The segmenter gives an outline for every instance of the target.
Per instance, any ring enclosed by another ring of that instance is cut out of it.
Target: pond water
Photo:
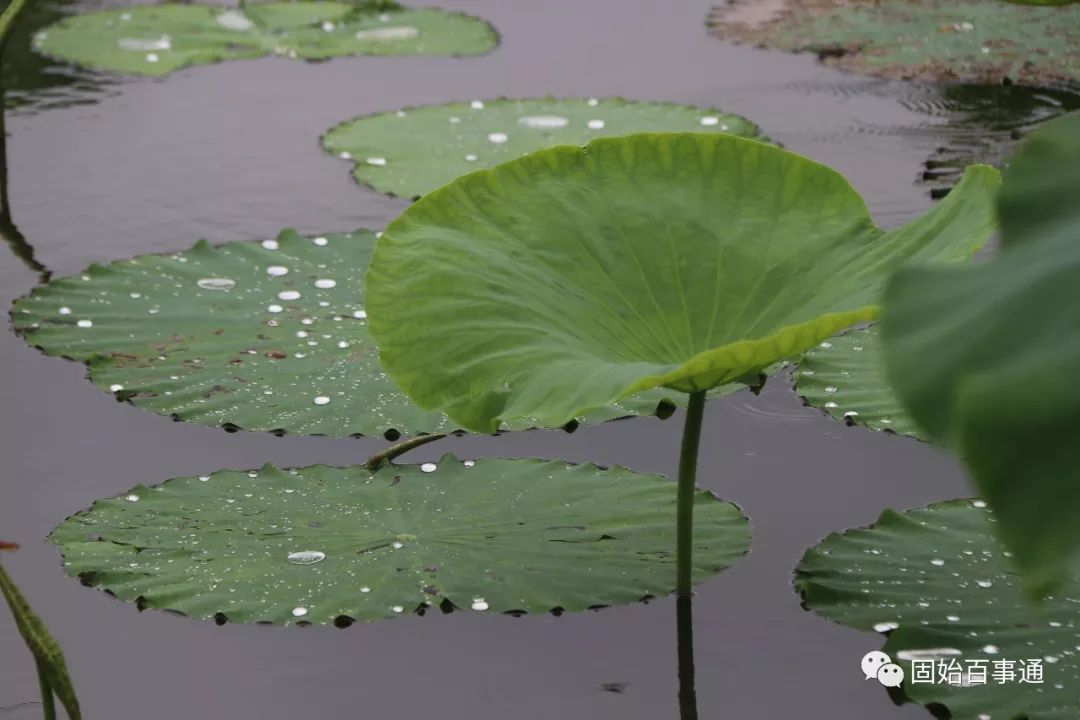
[[[709,0],[444,0],[440,6],[487,17],[503,35],[498,51],[478,58],[350,58],[315,64],[273,58],[183,70],[163,80],[105,77],[44,61],[23,50],[29,31],[67,11],[99,9],[102,3],[33,5],[5,63],[8,187],[11,219],[43,265],[57,275],[75,273],[90,263],[188,247],[202,236],[213,242],[270,237],[286,226],[310,233],[381,227],[408,204],[355,186],[346,164],[320,151],[319,134],[347,117],[413,105],[505,96],[620,96],[716,106],[759,122],[770,137],[847,175],[881,224],[890,227],[926,210],[932,189],[948,186],[952,161],[978,152],[996,159],[1009,135],[1078,102],[1066,94],[1011,88],[945,89],[854,77],[821,67],[814,59],[727,45],[706,35]],[[348,628],[219,626],[124,605],[65,576],[45,536],[65,516],[135,485],[227,468],[356,463],[383,447],[386,441],[238,434],[168,420],[119,403],[85,382],[81,365],[42,357],[7,330],[0,334],[0,457],[4,457],[0,537],[24,545],[3,562],[63,646],[87,718],[213,718],[378,717],[465,719],[654,718],[678,716],[675,600],[573,615],[509,617],[432,613]],[[790,573],[804,550],[832,531],[872,522],[884,507],[907,508],[969,493],[957,462],[925,444],[836,423],[802,404],[783,378],[756,397],[744,392],[709,404],[705,423],[699,483],[738,503],[751,518],[754,540],[749,557],[699,588],[694,604],[697,701],[701,717],[772,718],[788,716],[842,720],[927,717],[919,706],[893,707],[880,684],[863,681],[858,662],[880,639],[833,625],[800,609]],[[682,421],[623,420],[577,431],[452,438],[411,452],[409,461],[431,460],[450,450],[461,456],[533,456],[620,465],[673,476]],[[34,668],[10,622],[0,621],[0,718],[40,717]],[[5,307],[37,283],[37,272],[0,247],[0,295]]]

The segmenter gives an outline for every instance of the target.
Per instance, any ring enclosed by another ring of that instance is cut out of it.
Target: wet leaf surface
[[[667,103],[634,102],[621,99],[563,99],[549,98],[477,100],[465,103],[418,107],[360,117],[335,126],[323,138],[323,147],[330,153],[355,162],[354,179],[379,191],[403,197],[419,197],[460,176],[510,160],[533,151],[564,144],[582,145],[597,137],[644,132],[724,132],[747,137],[759,137],[759,129],[744,118],[714,109]]]
[[[774,13],[742,20],[737,9],[746,3],[736,2],[734,12],[729,8],[715,8],[709,22],[712,33],[723,39],[796,52],[815,52],[825,63],[850,71],[895,78],[944,81],[953,80],[999,83],[1005,81],[1034,85],[1071,84],[1080,81],[1080,9],[1072,7],[1041,7],[1020,5],[996,0],[963,0],[955,3],[935,0],[781,0]]]
[[[488,23],[470,16],[433,9],[395,9],[382,12],[344,3],[303,1],[290,3],[250,3],[244,8],[194,4],[147,5],[76,15],[49,26],[35,35],[35,48],[41,53],[101,70],[151,76],[165,75],[182,67],[273,54],[312,60],[351,55],[462,55],[486,53],[495,47],[498,36]]]
[[[886,510],[874,526],[832,535],[806,553],[796,572],[796,585],[807,607],[823,617],[856,629],[889,633],[883,650],[905,671],[904,693],[919,704],[944,706],[956,720],[1023,717],[1032,720],[1064,720],[1080,714],[1080,585],[1074,564],[1071,581],[1040,605],[1028,604],[1012,559],[995,536],[995,519],[982,500],[955,500],[901,513]],[[1040,665],[1043,681],[1034,683],[1034,668]],[[933,683],[917,673],[926,671],[928,661]],[[1012,667],[1012,680],[1007,680],[1003,667]]]
[[[199,618],[246,622],[337,624],[391,618],[430,606],[494,613],[568,611],[630,603],[671,592],[675,585],[675,484],[659,476],[554,461],[489,459],[463,462],[448,454],[437,463],[385,465],[378,470],[313,466],[296,470],[220,471],[208,476],[177,478],[153,487],[140,486],[67,519],[50,537],[62,550],[68,572],[142,607],[175,610]],[[738,509],[703,490],[696,495],[694,578],[698,583],[737,561],[749,549],[749,525]]]
[[[383,372],[367,326],[363,278],[376,235],[363,231],[306,238],[286,230],[277,239],[212,246],[202,241],[185,253],[146,256],[91,267],[81,275],[56,279],[16,302],[11,313],[14,329],[46,354],[86,361],[93,383],[143,409],[191,422],[234,429],[342,436],[355,435],[396,437],[456,429],[442,414],[422,410],[402,394]],[[635,414],[670,413],[682,396],[661,390],[581,414],[575,422],[598,422]],[[507,429],[533,427],[534,420],[522,419]]]

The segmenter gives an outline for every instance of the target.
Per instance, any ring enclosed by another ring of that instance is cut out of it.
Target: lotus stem
[[[14,23],[16,17],[26,4],[27,0],[12,0],[0,16],[0,50],[2,50],[7,39],[7,37]]]
[[[391,446],[376,454],[370,457],[365,464],[368,470],[375,471],[385,462],[391,461],[395,458],[417,447],[445,438],[447,434],[441,433],[423,435],[411,438]]]
[[[691,597],[692,556],[693,548],[693,512],[696,472],[706,394],[703,390],[690,393],[682,440],[678,472],[677,503],[677,594],[680,599],[687,599]]]
[[[44,666],[40,660],[36,662],[41,695],[44,720],[56,720],[56,715],[54,698],[52,689],[49,683],[47,674]]]
[[[698,720],[695,682],[692,607],[692,597],[679,597],[677,601],[677,644],[679,695],[679,720]]]

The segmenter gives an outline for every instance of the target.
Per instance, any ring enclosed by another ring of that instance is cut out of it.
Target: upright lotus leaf
[[[202,241],[186,253],[149,255],[89,268],[83,275],[57,279],[16,301],[12,313],[14,329],[45,353],[87,362],[93,383],[144,409],[181,420],[232,429],[330,435],[413,435],[454,429],[444,415],[419,409],[384,375],[367,328],[363,276],[376,237],[369,231],[306,238],[287,230],[275,240],[232,243],[216,247]],[[668,413],[679,395],[661,390],[581,415],[579,422],[598,422],[633,414]],[[523,420],[509,429],[533,426],[533,420]]]
[[[1074,529],[1080,520],[1080,446],[1075,441],[1075,429],[1080,423],[1080,392],[1074,376],[1080,360],[1080,204],[1080,117],[1057,119],[1035,134],[1009,168],[999,202],[1003,246],[995,258],[978,266],[953,269],[911,269],[898,274],[888,288],[882,328],[889,378],[909,412],[931,437],[954,448],[966,461],[977,487],[999,514],[1001,539],[1013,551],[1033,593],[1045,592],[1064,580],[1079,541]]]
[[[743,17],[727,8],[717,8],[708,20],[713,33],[722,39],[791,51],[816,53],[827,64],[852,71],[891,78],[999,83],[1007,80],[1030,85],[1070,84],[1080,80],[1080,7],[1036,7],[1047,3],[1014,4],[1000,0],[781,0],[779,11],[765,17]]]
[[[625,604],[671,592],[675,582],[674,533],[669,521],[676,485],[659,476],[554,461],[494,459],[462,462],[448,454],[437,463],[341,468],[317,466],[285,471],[268,465],[258,472],[221,471],[208,476],[177,478],[155,487],[137,487],[124,496],[101,501],[64,522],[50,537],[61,547],[68,572],[142,607],[176,610],[199,618],[248,622],[344,624],[391,617],[431,605],[496,612],[580,611],[594,606]],[[699,490],[695,498],[699,520],[694,578],[698,583],[738,560],[749,548],[748,523],[737,508]]]
[[[597,137],[648,131],[682,131],[723,132],[755,138],[760,134],[757,127],[743,118],[712,109],[666,103],[634,102],[621,99],[559,99],[550,97],[518,100],[500,99],[414,108],[359,117],[334,127],[322,139],[325,150],[355,163],[354,179],[379,191],[405,197],[419,197],[467,173],[512,159],[531,152],[561,144],[583,144]]]
[[[921,438],[918,428],[907,414],[888,382],[885,373],[885,361],[880,347],[879,330],[876,325],[865,329],[857,330],[829,339],[803,355],[794,374],[797,392],[812,406],[825,410],[831,416],[852,425],[859,424],[875,430],[885,430]]]
[[[920,704],[943,706],[953,720],[1017,719],[1036,720],[1071,720],[1080,714],[1080,654],[1080,565],[1072,561],[1069,582],[1044,603],[1029,605],[1007,552],[995,537],[994,518],[984,501],[955,500],[901,513],[886,510],[874,526],[831,535],[805,554],[796,572],[796,584],[808,609],[847,627],[889,633],[883,650],[905,670],[903,693]]]
[[[443,411],[466,428],[487,432],[514,418],[531,417],[555,426],[585,411],[658,386],[681,392],[705,390],[735,381],[803,351],[847,326],[875,317],[878,295],[888,274],[902,263],[967,255],[983,242],[993,225],[991,199],[999,181],[996,170],[972,167],[953,193],[924,217],[890,233],[875,227],[860,197],[840,174],[802,157],[762,142],[722,134],[649,134],[594,141],[585,147],[556,147],[462,178],[422,198],[389,226],[377,245],[367,277],[371,325],[386,370],[420,406]]]
[[[61,648],[1,565],[0,566],[0,593],[6,601],[14,619],[18,631],[34,658],[37,668],[46,718],[55,717],[53,696],[59,699],[70,720],[81,720],[79,703],[69,675]],[[0,549],[10,549],[12,544],[0,542]]]
[[[433,9],[408,10],[399,7],[380,12],[370,5],[304,0],[296,2],[248,3],[239,8],[211,5],[169,3],[108,10],[69,17],[45,28],[35,36],[35,49],[45,54],[102,70],[159,77],[186,66],[275,54],[311,60],[351,55],[467,55],[487,53],[497,45],[497,34],[486,22],[470,16]]]

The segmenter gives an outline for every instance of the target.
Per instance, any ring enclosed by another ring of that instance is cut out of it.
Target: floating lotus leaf
[[[557,147],[466,176],[422,198],[391,224],[377,245],[367,279],[373,331],[386,370],[420,406],[443,411],[466,428],[485,432],[515,418],[530,417],[554,426],[587,411],[659,386],[684,393],[722,386],[800,353],[843,328],[874,317],[879,293],[889,272],[905,262],[967,257],[990,233],[998,172],[983,166],[973,167],[949,197],[922,218],[889,233],[875,227],[861,198],[839,173],[769,144],[725,134],[655,134],[596,140],[584,147]]]
[[[323,146],[329,152],[356,163],[353,175],[358,182],[397,196],[418,197],[472,171],[487,168],[528,153],[561,144],[583,144],[599,136],[619,135],[647,131],[680,131],[723,132],[750,137],[759,136],[758,128],[743,118],[712,109],[666,103],[634,102],[621,99],[562,99],[548,98],[512,100],[504,99],[421,107],[360,117],[334,127],[323,138]]]
[[[709,20],[713,34],[723,39],[797,52],[815,52],[825,63],[847,70],[892,78],[967,81],[998,83],[1008,80],[1030,85],[1067,84],[1080,80],[1080,8],[1033,7],[992,0],[783,0],[781,9],[762,20],[727,8],[717,8]]]
[[[497,43],[497,35],[488,23],[470,16],[433,9],[408,10],[398,7],[381,12],[369,6],[334,2],[248,3],[242,8],[211,5],[167,3],[101,11],[69,17],[45,28],[35,36],[35,49],[45,54],[101,70],[152,76],[165,75],[181,67],[274,54],[312,60],[351,55],[468,55],[489,52]]]
[[[671,592],[675,586],[674,484],[659,476],[554,461],[494,459],[462,462],[447,454],[437,464],[385,465],[378,470],[316,466],[287,471],[268,466],[257,472],[220,471],[209,476],[173,479],[155,487],[136,487],[126,495],[102,501],[65,521],[51,536],[64,553],[67,571],[126,600],[199,617],[238,622],[338,623],[388,618],[431,605],[495,612],[579,611],[595,606],[625,604]],[[694,580],[699,582],[737,561],[748,550],[749,524],[736,507],[700,490],[696,495]]]
[[[914,419],[931,437],[955,449],[966,461],[978,488],[995,509],[1001,522],[1002,538],[1015,554],[1033,592],[1043,592],[1064,580],[1079,543],[1074,529],[1080,521],[1080,444],[1075,442],[1075,429],[1080,423],[1080,391],[1075,376],[1080,360],[1080,207],[1080,118],[1070,117],[1052,122],[1035,135],[1010,165],[999,201],[1003,247],[990,261],[972,267],[951,269],[912,269],[898,274],[888,289],[882,331],[890,382]]]
[[[918,428],[906,413],[887,381],[877,325],[831,338],[803,355],[795,372],[796,390],[810,405],[824,410],[833,417],[852,425],[857,424],[876,430],[887,430],[916,437],[920,436]]]
[[[809,609],[835,622],[861,630],[890,633],[883,650],[905,670],[904,693],[919,704],[944,706],[954,720],[1012,719],[1069,720],[1080,715],[1080,566],[1071,564],[1071,580],[1054,596],[1037,605],[1028,604],[1010,557],[995,536],[994,518],[983,501],[957,500],[901,513],[886,511],[874,526],[831,535],[805,554],[796,572],[796,585]],[[934,682],[913,682],[930,665]],[[993,675],[1012,660],[1013,677]],[[1042,667],[1042,682],[1033,683],[1037,665]],[[938,675],[948,667],[952,674]]]
[[[276,240],[232,243],[216,247],[202,241],[186,253],[150,255],[90,268],[82,275],[54,280],[14,303],[13,328],[45,353],[87,362],[93,383],[142,408],[181,420],[234,429],[332,435],[410,435],[455,429],[443,415],[419,409],[382,372],[367,326],[362,277],[376,236],[367,231],[307,238],[286,230]],[[581,415],[578,422],[598,422],[634,414],[669,413],[682,396],[660,390]],[[531,428],[536,422],[524,419],[507,429]]]

